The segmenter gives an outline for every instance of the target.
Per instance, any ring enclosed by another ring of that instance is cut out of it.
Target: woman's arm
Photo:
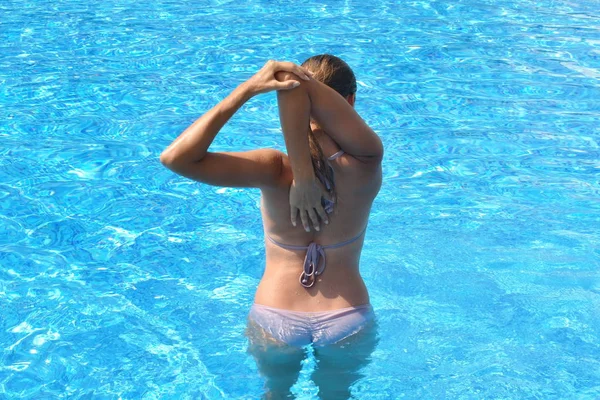
[[[381,162],[383,155],[383,146],[379,137],[365,122],[348,102],[332,88],[314,79],[307,81],[302,81],[288,73],[282,72],[277,74],[277,78],[281,81],[298,80],[299,86],[288,93],[300,96],[299,92],[303,92],[302,97],[308,97],[309,113],[323,129],[340,147],[345,153],[365,162]]]
[[[320,200],[324,196],[329,196],[322,184],[316,179],[309,148],[308,135],[310,127],[310,99],[306,90],[290,90],[277,92],[280,119],[293,176],[293,180],[290,190],[289,198],[292,224],[296,226],[298,213],[305,231],[310,232],[309,219],[317,231],[320,231],[320,223],[318,216],[324,223],[328,225],[328,218]],[[296,78],[291,74],[282,77],[283,72],[279,72],[274,76],[281,81],[285,81]]]
[[[170,166],[191,164],[201,161],[206,155],[209,147],[220,130],[243,104],[251,98],[252,94],[245,83],[238,87],[223,100],[214,107],[199,118],[191,125],[168,147],[163,152],[160,157],[161,162]]]
[[[369,165],[379,165],[383,156],[383,147],[380,139],[360,117],[346,99],[330,87],[316,80],[302,81],[298,81],[300,87],[284,92],[278,92],[278,100],[281,122],[294,179],[290,192],[291,220],[295,227],[298,212],[305,230],[309,230],[308,219],[312,221],[315,229],[319,230],[318,214],[324,222],[328,223],[327,217],[321,206],[321,196],[327,196],[327,192],[321,186],[315,177],[309,150],[308,135],[311,115],[340,147],[344,152]],[[298,78],[287,72],[278,72],[275,77],[282,82]]]
[[[239,86],[226,98],[198,119],[181,134],[160,156],[160,160],[163,165],[177,173],[195,180],[219,186],[267,186],[277,179],[281,166],[281,153],[271,149],[264,149],[247,152],[231,153],[209,153],[208,149],[217,134],[225,124],[245,102],[255,95],[274,90],[286,90],[297,86],[298,82],[294,79],[283,82],[277,81],[274,76],[276,72],[281,71],[293,72],[295,77],[299,76],[305,79],[309,79],[304,69],[292,63],[284,63],[269,61],[261,70],[250,79]]]

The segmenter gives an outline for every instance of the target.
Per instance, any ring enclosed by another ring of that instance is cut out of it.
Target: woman
[[[310,58],[301,65],[269,61],[256,75],[235,89],[229,96],[186,129],[161,155],[161,161],[166,167],[183,176],[212,185],[235,187],[256,187],[261,189],[261,209],[265,234],[266,264],[248,319],[249,350],[256,359],[260,371],[266,380],[267,398],[287,398],[298,377],[307,344],[313,344],[317,365],[313,378],[322,399],[342,399],[350,397],[349,386],[360,376],[358,372],[366,363],[376,343],[375,321],[367,290],[359,272],[359,261],[371,205],[381,186],[382,142],[354,110],[356,82],[353,72],[345,62],[331,55],[321,55]],[[281,124],[289,156],[274,149],[213,153],[207,151],[216,134],[238,109],[252,96],[277,89]],[[298,213],[304,229],[295,227]],[[316,232],[310,230],[309,221],[313,224]]]

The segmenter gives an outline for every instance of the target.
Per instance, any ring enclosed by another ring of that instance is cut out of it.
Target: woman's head
[[[313,72],[313,78],[325,84],[335,90],[345,98],[356,93],[357,87],[355,75],[347,63],[338,57],[328,54],[312,56],[302,63],[302,66]]]

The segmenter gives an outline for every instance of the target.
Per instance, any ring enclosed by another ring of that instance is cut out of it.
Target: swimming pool
[[[381,339],[363,378],[352,387],[357,399],[594,399],[600,397],[600,235],[600,14],[594,1],[342,1],[318,2],[246,1],[105,1],[62,0],[51,2],[4,0],[0,5],[0,352],[0,399],[257,399],[263,386],[252,358],[246,354],[245,319],[263,269],[264,245],[258,209],[259,191],[208,187],[178,177],[160,165],[159,154],[185,127],[271,58],[299,62],[314,54],[329,52],[346,59],[359,80],[356,108],[381,136],[385,144],[384,185],[374,205],[361,265],[380,324]],[[214,150],[284,147],[273,94],[250,101],[215,140]],[[308,378],[315,360],[308,359],[295,389],[299,399],[316,399],[316,388]]]

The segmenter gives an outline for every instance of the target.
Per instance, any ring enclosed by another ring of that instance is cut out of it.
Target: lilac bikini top
[[[359,239],[366,230],[366,226],[358,235],[346,241],[335,244],[323,246],[317,243],[312,242],[307,246],[285,244],[275,241],[272,237],[267,234],[267,238],[274,244],[282,248],[289,250],[307,250],[306,255],[304,260],[303,271],[300,276],[300,282],[304,287],[308,288],[313,286],[316,280],[316,276],[321,275],[325,269],[326,259],[324,250],[342,247]],[[332,213],[334,202],[324,199],[324,207],[327,213]],[[330,182],[322,175],[318,173],[318,177],[326,186],[328,190],[331,187]],[[341,156],[344,152],[340,150],[327,159],[333,160]]]

